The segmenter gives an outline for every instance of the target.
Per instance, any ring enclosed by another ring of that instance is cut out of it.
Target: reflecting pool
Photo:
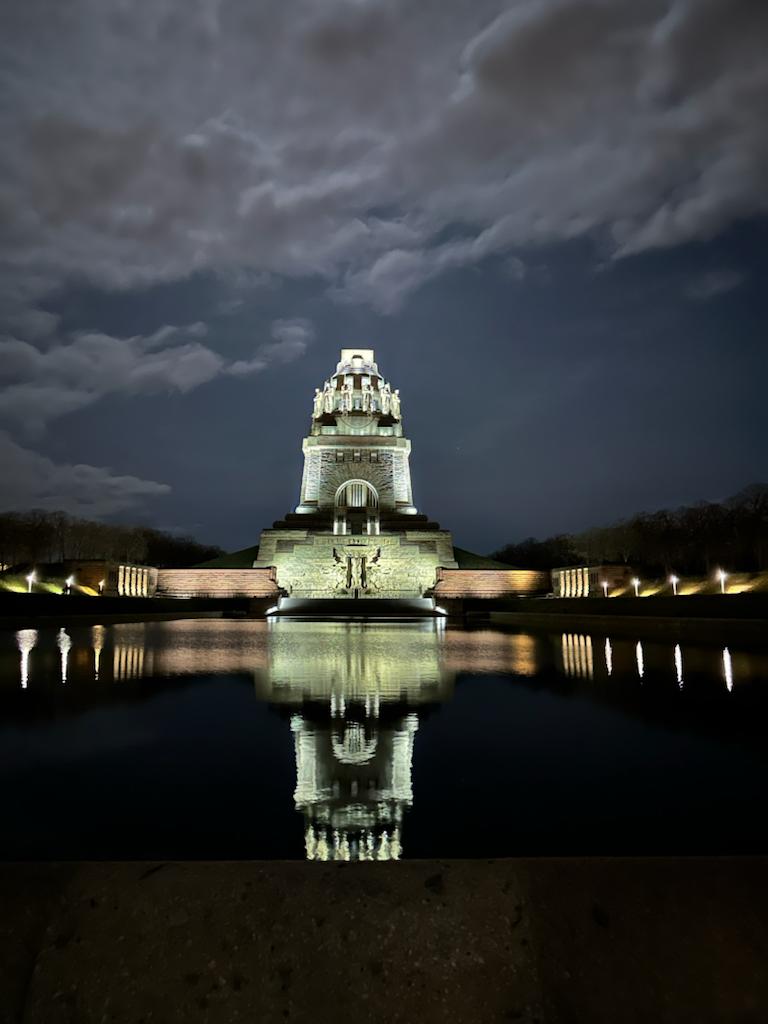
[[[767,778],[768,648],[622,639],[578,633],[532,633],[496,628],[454,628],[441,622],[359,623],[205,619],[0,631],[0,791],[3,795],[2,858],[283,858],[385,860],[406,857],[490,857],[524,855],[724,853],[768,852],[764,813]]]

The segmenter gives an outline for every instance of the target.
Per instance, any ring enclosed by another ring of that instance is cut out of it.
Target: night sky
[[[146,5],[119,0],[7,0],[0,14],[0,262],[0,508],[48,508],[184,532],[233,550],[256,542],[261,529],[296,505],[313,392],[333,370],[341,347],[374,347],[381,372],[401,391],[417,506],[454,532],[456,543],[484,552],[528,536],[583,529],[644,510],[723,498],[768,476],[765,246],[768,239],[768,5],[762,0],[418,0],[299,0],[170,0]]]

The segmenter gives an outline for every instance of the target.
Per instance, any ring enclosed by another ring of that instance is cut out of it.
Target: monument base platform
[[[279,600],[274,614],[282,617],[332,619],[349,620],[442,618],[445,612],[437,609],[433,598],[314,598],[284,597]]]

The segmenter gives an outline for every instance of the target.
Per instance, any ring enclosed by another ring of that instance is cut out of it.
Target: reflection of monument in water
[[[305,845],[308,860],[386,860],[400,857],[404,812],[412,805],[412,754],[419,721],[417,709],[446,699],[452,682],[441,661],[441,625],[433,620],[408,625],[275,622],[270,631],[267,670],[257,687],[272,704],[291,709],[291,728],[295,742],[297,778],[294,799],[305,820]]]

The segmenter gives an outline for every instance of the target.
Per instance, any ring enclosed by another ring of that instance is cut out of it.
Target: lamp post
[[[636,577],[632,579],[632,584],[634,588],[636,598],[639,595],[639,587],[641,582],[639,578]]]
[[[36,579],[36,574],[35,570],[33,570],[25,577],[28,584],[28,593],[32,593],[32,586]]]
[[[608,597],[608,585],[609,587],[608,581],[603,580],[601,583],[602,589],[603,589],[604,597]]]
[[[70,575],[65,581],[66,593],[68,595],[70,594],[73,586],[75,582],[75,578],[74,575]]]
[[[725,595],[725,582],[728,576],[728,574],[722,569],[718,569],[716,574],[718,579],[720,583],[721,593]]]
[[[669,577],[669,581],[672,586],[673,590],[673,595],[677,596],[678,591],[677,590],[679,579],[676,575],[672,575]]]
[[[98,591],[100,595],[102,595],[104,590],[105,582],[106,582],[103,578],[98,584]]]

